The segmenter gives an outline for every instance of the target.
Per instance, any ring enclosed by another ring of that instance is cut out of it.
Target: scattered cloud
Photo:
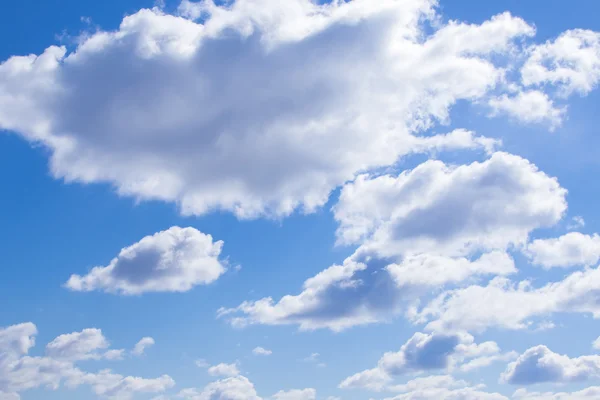
[[[589,313],[596,318],[600,317],[600,304],[598,300],[600,292],[600,270],[596,268],[572,273],[561,281],[549,283],[538,288],[533,287],[532,282],[526,280],[516,283],[502,277],[493,278],[486,286],[472,285],[468,287],[446,291],[438,296],[419,311],[415,311],[411,316],[414,323],[428,323],[426,328],[432,330],[457,330],[482,331],[492,327],[500,327],[508,329],[524,329],[533,325],[536,318],[548,316],[553,313],[565,312],[574,313]]]
[[[526,246],[525,255],[530,259],[533,264],[541,266],[546,269],[556,267],[590,266],[596,264],[600,259],[600,237],[596,234],[590,236],[577,232],[570,232],[560,237],[547,239],[537,239]]]
[[[214,376],[234,377],[240,375],[240,372],[238,368],[238,362],[231,364],[221,363],[217,365],[209,367],[208,370],[209,375]]]
[[[558,383],[577,382],[600,377],[600,356],[595,355],[572,358],[565,355],[561,355],[553,352],[545,346],[541,345],[528,349],[513,362],[509,364],[506,370],[501,377],[502,381],[512,384],[523,385],[528,385],[547,382]]]
[[[566,96],[574,92],[578,92],[583,95],[588,93],[595,88],[600,80],[600,33],[588,30],[577,29],[564,32],[556,39],[540,45],[533,46],[530,51],[530,56],[521,69],[522,83],[528,86],[537,86],[551,84],[558,88],[561,95]]]
[[[226,270],[219,258],[223,244],[222,240],[214,242],[212,237],[193,228],[173,227],[146,237],[138,242],[121,250],[118,256],[112,260],[108,266],[95,267],[86,276],[72,275],[65,286],[71,290],[88,292],[96,290],[127,295],[137,295],[147,292],[186,292],[197,286],[211,283],[218,279]]]
[[[268,356],[272,354],[272,350],[268,350],[262,347],[257,347],[252,350],[254,355],[264,356]]]
[[[132,351],[133,355],[139,356],[143,355],[146,349],[154,345],[155,343],[154,339],[151,337],[144,337],[135,345],[133,350]]]
[[[405,391],[397,389],[404,387],[392,384],[394,377],[430,371],[443,370],[449,371],[457,367],[463,372],[483,367],[489,365],[493,362],[509,358],[513,355],[501,354],[498,345],[494,342],[475,343],[473,337],[466,333],[436,333],[428,334],[417,332],[404,344],[398,352],[388,352],[380,359],[376,368],[363,371],[347,378],[340,383],[339,387],[345,389],[356,389],[360,388],[375,391]]]
[[[454,166],[431,160],[397,176],[385,175],[373,177],[365,175],[346,185],[342,190],[338,204],[334,208],[334,215],[339,224],[337,232],[339,243],[360,245],[356,252],[341,264],[332,266],[305,281],[301,294],[284,296],[277,302],[268,297],[255,301],[248,301],[235,308],[219,310],[219,314],[236,326],[251,324],[297,324],[304,330],[327,328],[338,331],[354,326],[387,320],[404,309],[408,311],[409,303],[436,288],[472,281],[486,276],[509,275],[516,272],[513,260],[506,252],[509,248],[526,245],[531,231],[556,224],[562,217],[566,209],[565,191],[556,180],[539,171],[536,166],[523,158],[505,153],[494,153],[488,160],[467,165]]]
[[[96,372],[87,372],[80,369],[76,364],[81,361],[88,360],[113,359],[116,354],[122,354],[122,350],[106,350],[110,344],[98,329],[85,329],[81,331],[59,336],[47,344],[45,357],[34,357],[28,355],[30,349],[34,346],[37,329],[32,322],[0,328],[0,398],[10,400],[19,399],[19,392],[43,387],[56,390],[63,386],[70,388],[76,388],[85,385],[89,386],[96,395],[109,399],[120,400],[130,400],[138,393],[154,394],[164,392],[176,384],[167,374],[157,378],[146,378],[116,374],[107,369]]]

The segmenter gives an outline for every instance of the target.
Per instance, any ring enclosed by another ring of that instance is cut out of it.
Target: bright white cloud
[[[96,290],[127,295],[133,295],[149,292],[183,292],[191,290],[194,286],[212,283],[222,275],[226,269],[219,257],[223,244],[222,240],[214,242],[212,237],[193,228],[173,227],[146,237],[138,242],[121,250],[118,256],[112,260],[108,266],[93,268],[86,276],[72,275],[66,284],[69,289],[76,291],[92,291]]]
[[[220,380],[209,384],[202,390],[191,388],[180,391],[178,397],[188,400],[213,400],[217,399],[230,400],[262,400],[257,394],[252,382],[243,376],[237,376]]]
[[[272,400],[316,400],[316,390],[312,388],[301,389],[297,389],[286,391],[280,391],[272,396]]]
[[[588,30],[577,29],[566,31],[553,41],[549,41],[544,44],[532,47],[529,58],[521,69],[522,80],[524,85],[540,85],[549,84],[556,85],[559,89],[559,93],[566,96],[575,91],[585,95],[596,87],[600,78],[600,33]]]
[[[234,377],[240,375],[240,371],[239,371],[237,363],[229,364],[223,363],[217,364],[219,365],[212,366],[208,368],[208,372],[211,376],[215,376]]]
[[[397,376],[437,370],[450,370],[457,366],[463,371],[470,370],[488,365],[497,360],[502,360],[507,357],[501,354],[498,345],[494,342],[475,343],[471,335],[464,333],[438,333],[428,334],[417,332],[401,348],[398,352],[386,352],[379,361],[376,368],[363,371],[347,378],[340,383],[339,387],[345,389],[356,389],[360,388],[376,391],[386,390],[400,392],[417,390],[404,385],[393,385],[392,380]],[[416,381],[422,383],[427,381]]]
[[[508,398],[497,393],[490,393],[482,391],[485,385],[476,385],[474,386],[463,380],[457,380],[451,376],[447,375],[436,375],[424,377],[416,378],[404,384],[391,387],[390,391],[401,393],[391,398],[387,398],[384,400],[436,400],[440,399],[451,400],[508,400]]]
[[[575,392],[560,392],[556,393],[548,392],[530,392],[523,388],[516,390],[512,397],[515,400],[589,400],[598,399],[600,396],[600,387],[591,387]]]
[[[257,324],[298,324],[301,329],[327,328],[338,331],[356,325],[372,323],[388,319],[402,310],[404,305],[437,288],[487,276],[508,275],[516,271],[513,260],[506,252],[509,247],[526,245],[531,230],[556,224],[562,217],[567,207],[565,199],[566,192],[555,179],[546,175],[525,159],[505,153],[494,153],[487,161],[452,167],[439,161],[428,161],[397,176],[384,175],[375,177],[363,176],[343,187],[338,204],[334,208],[335,218],[339,221],[338,238],[340,242],[361,244],[357,251],[340,265],[334,265],[305,281],[301,294],[284,296],[276,303],[271,297],[243,303],[235,309],[220,309],[220,316],[226,316],[234,325]]]
[[[549,124],[552,129],[560,125],[566,112],[566,107],[556,107],[553,102],[546,93],[536,90],[520,91],[515,96],[510,96],[506,94],[490,99],[489,104],[493,111],[492,115],[496,115],[505,113],[521,121],[528,123],[536,123],[545,122]]]
[[[419,311],[412,315],[414,322],[422,323],[429,322],[426,328],[432,330],[461,329],[471,331],[482,331],[490,327],[500,327],[510,329],[522,329],[532,326],[534,319],[558,312],[589,313],[595,318],[600,317],[600,269],[586,269],[588,270],[574,272],[561,281],[549,283],[536,289],[530,281],[522,281],[516,284],[503,277],[494,278],[487,286],[474,285],[444,292]]]
[[[533,264],[548,268],[556,267],[589,266],[596,264],[600,258],[600,237],[596,234],[590,236],[577,232],[571,232],[557,238],[543,239],[536,239],[527,246],[525,253]]]
[[[132,399],[136,394],[143,393],[161,393],[174,386],[175,384],[174,380],[167,375],[151,379],[129,376],[124,376],[112,373],[110,370],[103,370],[98,373],[92,374],[85,374],[81,379],[81,384],[91,385],[93,392],[99,396],[111,399],[120,400]]]
[[[426,252],[430,254],[463,255],[476,250],[503,249],[510,245],[524,244],[530,231],[537,228],[551,226],[559,221],[566,209],[565,192],[555,179],[538,170],[535,165],[520,157],[497,151],[487,161],[457,166],[446,165],[439,161],[430,160],[410,171],[405,171],[396,177],[385,175],[373,178],[363,175],[343,188],[338,204],[334,208],[335,218],[340,224],[337,234],[341,243],[355,243],[369,238],[383,255],[391,251],[384,248],[393,245],[393,251],[411,254]]]
[[[91,328],[93,329],[84,329],[83,331],[60,335],[52,341],[46,345],[46,352],[49,357],[56,359],[74,361],[91,359],[114,358],[115,352],[104,353],[99,352],[108,348],[110,344],[99,329]],[[108,357],[104,356],[108,354]]]
[[[63,385],[69,388],[76,388],[82,385],[88,385],[96,395],[109,399],[120,400],[129,400],[138,393],[160,393],[175,385],[173,379],[166,375],[149,379],[140,377],[119,375],[108,370],[92,373],[81,370],[75,363],[83,360],[120,358],[122,350],[107,350],[108,342],[99,329],[85,329],[81,331],[59,336],[46,345],[46,357],[33,357],[28,355],[30,348],[34,345],[37,328],[31,322],[0,329],[0,399],[5,400],[19,399],[18,393],[31,389],[42,388],[57,390]]]
[[[252,350],[254,355],[267,356],[272,354],[272,351],[264,348],[262,347],[257,347]]]
[[[600,377],[600,356],[595,355],[572,358],[565,355],[558,354],[553,352],[545,346],[541,345],[528,349],[513,362],[509,364],[506,370],[501,377],[504,382],[514,384],[523,385],[527,385],[546,382],[562,383],[587,380]]]
[[[331,191],[360,172],[392,164],[405,154],[439,148],[484,148],[489,151],[495,142],[462,134],[419,140],[416,135],[440,121],[447,122],[450,108],[459,100],[476,101],[486,98],[505,78],[503,59],[510,58],[522,39],[532,36],[535,28],[505,12],[478,25],[452,21],[444,25],[434,10],[434,0],[336,1],[321,5],[309,0],[261,0],[238,0],[229,6],[216,6],[212,2],[182,3],[179,16],[168,15],[158,8],[141,10],[125,17],[117,30],[86,33],[74,51],[51,45],[41,55],[13,56],[0,65],[0,128],[18,132],[28,140],[48,147],[52,174],[67,181],[112,183],[120,194],[142,199],[156,199],[178,203],[183,214],[201,214],[216,209],[228,210],[243,218],[286,215],[300,208],[308,213],[325,204]],[[433,32],[424,31],[426,25],[435,25]]]
[[[133,354],[139,356],[143,354],[144,354],[145,350],[155,344],[155,340],[151,337],[144,337],[135,345],[133,350],[132,351]]]

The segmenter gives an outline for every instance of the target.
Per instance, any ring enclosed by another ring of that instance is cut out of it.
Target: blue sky
[[[416,399],[591,399],[600,397],[599,291],[600,223],[594,200],[600,195],[597,127],[600,73],[600,6],[593,0],[492,2],[401,0],[314,3],[307,0],[211,2],[136,1],[68,2],[21,1],[2,5],[0,59],[0,177],[5,189],[0,197],[2,258],[0,289],[0,400],[74,399],[303,400]]]

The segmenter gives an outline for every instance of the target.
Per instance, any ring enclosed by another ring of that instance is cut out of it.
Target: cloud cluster
[[[109,399],[129,400],[137,393],[160,393],[174,386],[175,382],[167,375],[152,379],[116,374],[107,369],[96,372],[85,372],[76,365],[78,361],[120,358],[124,350],[107,350],[110,345],[99,329],[88,329],[59,336],[46,345],[46,356],[28,356],[29,350],[34,346],[38,328],[32,322],[0,328],[0,400],[18,400],[22,391],[43,387],[56,390],[63,385],[69,388],[75,388],[87,384],[96,395]]]
[[[536,31],[521,19],[504,12],[478,25],[458,22],[441,23],[433,0],[337,1],[319,5],[312,1],[238,0],[229,6],[217,6],[212,1],[182,2],[179,15],[170,15],[159,9],[143,9],[124,18],[116,31],[94,31],[82,36],[73,52],[53,45],[39,55],[13,56],[0,64],[0,128],[16,132],[32,143],[40,143],[49,149],[52,175],[67,181],[111,183],[120,194],[142,199],[157,199],[177,203],[184,214],[201,214],[217,209],[231,211],[241,218],[287,215],[299,208],[308,213],[325,204],[332,190],[365,170],[391,165],[404,155],[443,148],[484,148],[489,151],[495,141],[464,134],[426,138],[420,134],[438,122],[447,122],[451,107],[459,101],[477,102],[506,87],[505,65]],[[528,73],[528,84],[551,78]]]
[[[382,321],[402,310],[402,306],[437,288],[489,276],[505,276],[516,272],[513,260],[507,253],[508,249],[526,245],[531,231],[556,224],[562,217],[566,209],[565,191],[556,180],[539,171],[535,165],[518,156],[497,152],[487,160],[466,165],[454,166],[431,160],[398,175],[363,176],[344,186],[333,213],[339,224],[337,235],[341,243],[360,245],[356,252],[341,264],[332,266],[306,281],[301,294],[284,296],[277,303],[271,298],[245,302],[236,308],[220,310],[220,315],[228,317],[233,324],[298,324],[301,329],[327,328],[341,330],[351,326]]]
[[[508,400],[508,398],[497,393],[491,393],[483,391],[486,385],[472,385],[463,380],[457,380],[451,376],[447,375],[432,375],[432,376],[417,378],[409,381],[405,384],[397,385],[389,389],[400,394],[384,400],[436,400],[440,399],[451,400]]]
[[[502,375],[501,379],[507,383],[522,385],[527,385],[546,382],[563,383],[581,381],[600,377],[600,356],[594,355],[571,358],[565,355],[558,354],[553,352],[545,346],[541,345],[528,349],[513,362],[509,364],[506,370]]]
[[[494,361],[503,360],[513,356],[512,353],[501,354],[500,349],[495,342],[476,343],[471,335],[464,333],[436,333],[428,334],[417,332],[404,344],[398,352],[388,352],[381,357],[376,368],[363,371],[347,378],[340,383],[339,387],[345,389],[355,389],[359,388],[377,391],[408,391],[409,386],[392,384],[394,377],[410,374],[440,370],[450,370],[456,367],[463,371],[473,370],[490,364]]]
[[[198,285],[204,285],[214,282],[227,270],[219,258],[223,244],[222,240],[214,242],[212,237],[193,228],[172,227],[167,230],[145,237],[138,242],[121,250],[118,256],[112,260],[108,266],[94,267],[86,276],[72,275],[65,286],[74,291],[92,291],[96,290],[127,295],[135,295],[147,292],[186,292]]]
[[[427,323],[427,329],[440,330],[448,329],[453,330],[483,331],[491,327],[500,327],[510,329],[523,329],[531,326],[538,318],[561,312],[578,313],[589,313],[596,318],[600,317],[600,269],[594,268],[572,273],[560,281],[552,282],[537,288],[528,280],[514,283],[503,277],[494,278],[485,286],[475,285],[447,291],[441,294],[412,316],[414,322]]]

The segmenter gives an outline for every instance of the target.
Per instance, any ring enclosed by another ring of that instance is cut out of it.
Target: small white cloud
[[[302,390],[296,389],[285,391],[280,391],[271,397],[274,400],[316,400],[316,390],[312,388],[307,388]]]
[[[272,350],[268,350],[262,347],[257,347],[253,349],[252,353],[255,355],[267,356],[272,354]]]
[[[221,363],[217,365],[209,367],[208,370],[209,375],[214,376],[234,377],[240,375],[240,373],[237,362],[232,364]]]
[[[574,92],[586,94],[596,87],[600,79],[600,33],[588,30],[577,29],[564,32],[556,40],[532,47],[530,56],[521,69],[522,81],[527,86],[536,85],[551,84],[558,87],[561,95],[566,96]]]
[[[133,354],[137,356],[141,356],[145,351],[148,348],[154,345],[155,343],[154,339],[151,337],[144,337],[135,345],[133,350],[132,351]]]
[[[536,123],[545,122],[549,124],[552,129],[561,125],[563,119],[566,112],[566,107],[556,107],[554,103],[547,94],[536,90],[520,91],[517,95],[510,97],[506,94],[490,99],[489,104],[493,111],[492,115],[507,114],[523,122],[530,123]]]
[[[167,230],[145,237],[138,242],[121,250],[118,256],[112,260],[108,266],[93,268],[86,276],[72,275],[65,286],[74,291],[92,291],[96,290],[127,295],[135,295],[147,292],[186,292],[198,285],[203,285],[215,282],[226,270],[219,258],[223,243],[222,241],[214,242],[212,237],[193,228],[172,227]]]

